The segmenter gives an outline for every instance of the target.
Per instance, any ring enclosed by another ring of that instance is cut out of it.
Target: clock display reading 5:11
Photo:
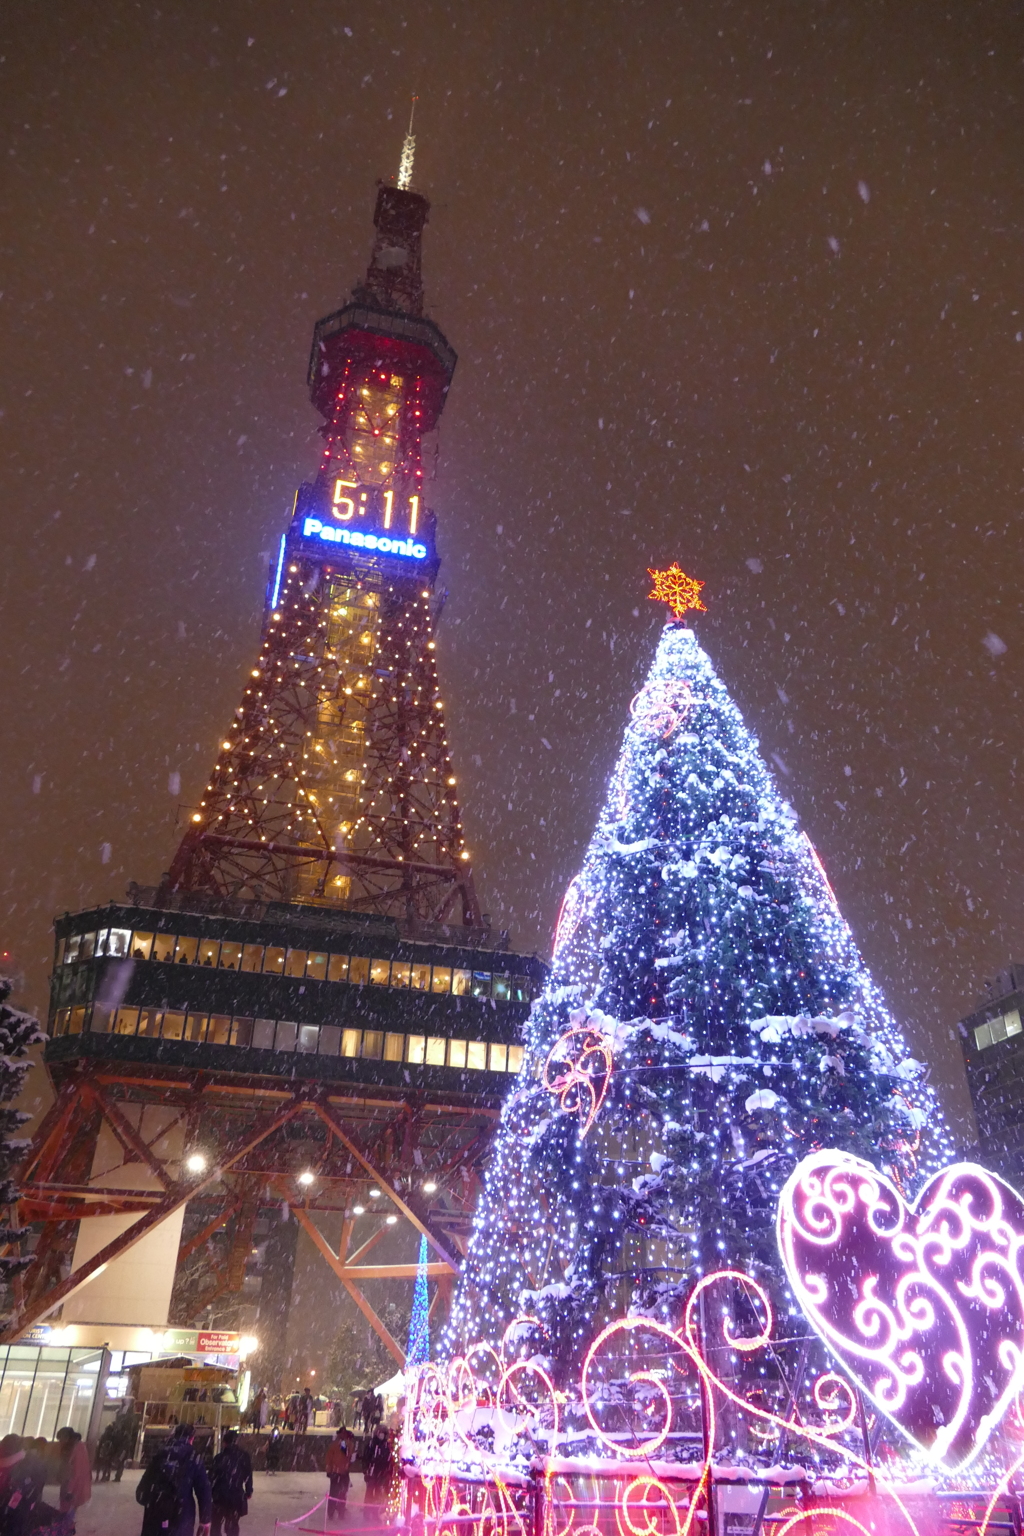
[[[362,485],[357,481],[348,481],[340,478],[335,481],[331,506],[332,515],[340,522],[350,522],[357,516],[368,515],[380,518],[383,528],[406,532],[410,535],[417,534],[420,509],[420,495],[396,498],[393,491]]]

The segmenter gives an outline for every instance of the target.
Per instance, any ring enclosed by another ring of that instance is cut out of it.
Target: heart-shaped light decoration
[[[806,1317],[853,1380],[896,1425],[934,1460],[962,1466],[975,1457],[1024,1384],[1024,1198],[997,1176],[973,1163],[956,1163],[932,1177],[911,1206],[892,1182],[864,1160],[827,1149],[810,1155],[797,1166],[780,1195],[777,1226],[779,1246],[788,1277]]]

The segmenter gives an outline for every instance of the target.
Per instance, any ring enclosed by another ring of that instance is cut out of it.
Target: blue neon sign
[[[392,538],[383,534],[374,534],[324,523],[317,517],[305,517],[302,529],[304,537],[315,537],[325,542],[346,545],[381,554],[393,555],[420,560],[426,559],[428,551],[426,546],[409,538]]]

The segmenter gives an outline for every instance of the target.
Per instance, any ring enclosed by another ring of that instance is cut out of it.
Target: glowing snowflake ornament
[[[686,613],[692,610],[703,612],[707,610],[699,595],[705,583],[688,576],[682,571],[676,561],[665,570],[648,569],[648,573],[654,581],[654,589],[649,595],[649,600],[664,602],[668,605],[675,620],[684,622]]]
[[[821,1150],[800,1161],[783,1190],[778,1207],[778,1242],[789,1280],[806,1317],[847,1372],[885,1415],[934,1460],[961,1467],[973,1461],[1024,1385],[1024,1199],[996,1175],[973,1163],[957,1163],[940,1171],[924,1187],[914,1204],[908,1204],[894,1183],[865,1161],[837,1151]]]

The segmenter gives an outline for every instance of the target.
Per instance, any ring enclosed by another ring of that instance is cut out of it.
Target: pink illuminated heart
[[[934,1459],[961,1466],[976,1456],[1024,1383],[1024,1199],[1000,1178],[975,1164],[956,1163],[933,1177],[910,1207],[894,1185],[867,1162],[835,1151],[820,1151],[801,1161],[782,1191],[778,1213],[778,1241],[789,1280],[809,1321],[850,1375],[883,1412]]]

